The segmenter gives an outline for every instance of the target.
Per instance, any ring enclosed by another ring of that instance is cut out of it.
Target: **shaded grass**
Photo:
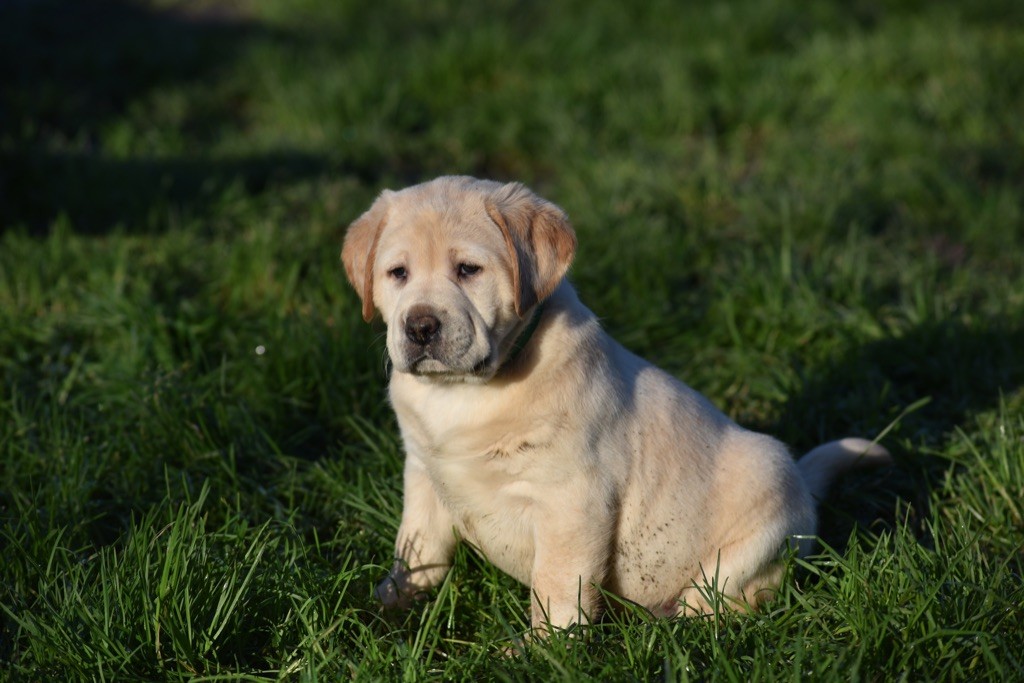
[[[649,3],[642,9],[611,3],[406,3],[399,10],[357,3],[73,3],[43,0],[0,7],[0,353],[0,666],[9,679],[502,679],[1015,679],[1021,676],[1024,471],[1024,229],[1022,15],[1016,3]],[[526,181],[569,210],[582,240],[572,279],[614,336],[704,392],[741,422],[782,436],[798,452],[843,434],[885,435],[898,464],[844,481],[824,508],[821,556],[795,565],[777,600],[760,616],[663,621],[626,609],[578,637],[558,636],[514,659],[499,655],[526,627],[527,591],[464,548],[442,588],[406,615],[384,618],[372,600],[372,586],[387,564],[400,509],[400,444],[387,406],[381,329],[364,325],[337,260],[343,229],[380,191],[450,171]]]

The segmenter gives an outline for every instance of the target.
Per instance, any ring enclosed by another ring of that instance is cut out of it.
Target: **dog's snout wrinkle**
[[[413,343],[424,346],[431,342],[437,335],[441,327],[441,322],[431,310],[424,308],[413,308],[406,319],[405,330],[407,338]]]

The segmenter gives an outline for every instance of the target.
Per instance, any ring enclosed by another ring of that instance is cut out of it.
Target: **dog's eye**
[[[481,270],[480,266],[464,263],[460,263],[457,267],[457,274],[460,279],[467,279],[477,274]]]
[[[406,281],[408,274],[406,268],[401,266],[392,268],[388,271],[388,275],[394,279],[400,281]]]

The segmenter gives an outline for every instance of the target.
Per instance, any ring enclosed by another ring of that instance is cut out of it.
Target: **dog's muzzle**
[[[418,375],[455,377],[476,376],[487,369],[490,350],[484,343],[474,344],[473,324],[469,319],[462,320],[432,306],[421,303],[409,308],[395,330],[394,347],[389,349],[398,369]]]

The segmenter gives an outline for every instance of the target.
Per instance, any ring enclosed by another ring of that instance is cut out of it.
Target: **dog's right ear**
[[[346,233],[341,256],[347,276],[362,301],[362,316],[368,323],[374,316],[373,293],[373,267],[380,235],[386,223],[391,191],[384,190],[369,209],[351,224]]]

